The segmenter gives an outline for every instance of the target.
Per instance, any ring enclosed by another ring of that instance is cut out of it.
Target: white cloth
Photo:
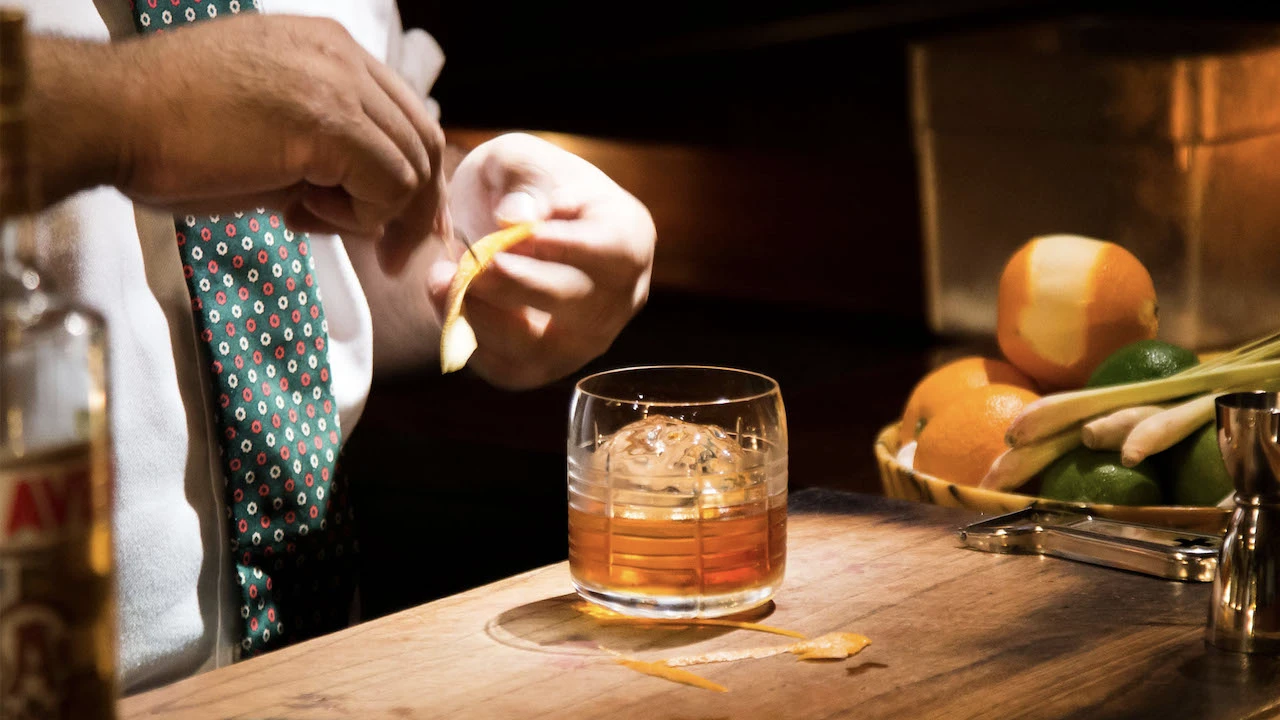
[[[111,411],[117,458],[116,529],[120,675],[124,692],[130,693],[229,663],[239,621],[228,557],[222,474],[218,458],[209,382],[194,325],[170,215],[138,207],[112,188],[98,188],[66,200],[37,218],[39,234],[48,253],[43,264],[56,283],[83,303],[102,312],[108,324],[111,370]],[[372,370],[372,335],[370,309],[339,237],[313,235],[312,243],[330,331],[328,349],[333,387],[345,434],[350,434],[365,404]],[[433,107],[426,95],[444,60],[438,46],[420,30],[404,35],[394,0],[265,0],[266,12],[328,16],[341,22],[364,47],[399,70]],[[33,32],[104,40],[135,35],[128,0],[18,0],[26,7]]]

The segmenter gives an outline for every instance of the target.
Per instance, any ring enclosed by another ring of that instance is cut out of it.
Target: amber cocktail
[[[661,618],[715,617],[739,612],[768,602],[783,580],[786,550],[787,445],[785,413],[777,382],[761,374],[725,368],[686,366],[660,366],[616,370],[589,376],[578,383],[571,406],[568,455],[569,557],[572,579],[581,596],[622,613]]]

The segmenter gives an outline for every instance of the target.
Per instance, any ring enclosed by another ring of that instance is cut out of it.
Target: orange
[[[958,484],[977,486],[997,458],[1009,448],[1004,440],[1008,427],[1025,406],[1039,397],[1036,393],[1015,386],[997,383],[964,391],[929,422],[919,437],[913,465],[915,470]]]
[[[946,407],[958,396],[968,390],[994,383],[1002,383],[1031,390],[1035,388],[1033,381],[1017,368],[1005,361],[975,356],[966,356],[947,363],[929,373],[919,381],[908,398],[902,417],[899,431],[904,443],[918,437],[921,431],[935,415]]]
[[[1008,360],[1035,380],[1043,391],[1081,388],[1097,365],[1117,349],[1137,341],[1156,337],[1158,325],[1156,293],[1148,270],[1131,252],[1116,244],[1075,235],[1050,235],[1033,238],[1009,258],[999,281],[997,313],[997,341]]]

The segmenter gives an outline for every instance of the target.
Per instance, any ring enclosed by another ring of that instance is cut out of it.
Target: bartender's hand
[[[111,183],[136,201],[181,212],[218,212],[264,206],[281,211],[290,227],[299,231],[332,232],[379,239],[379,257],[386,269],[396,273],[414,247],[434,230],[447,233],[441,153],[444,135],[419,98],[395,73],[360,47],[338,23],[324,19],[248,14],[189,25],[173,31],[109,45],[36,37],[32,55],[33,147],[47,179],[48,202],[93,184]]]
[[[534,236],[506,253],[497,254],[491,267],[474,280],[467,293],[467,314],[479,344],[467,366],[496,386],[512,389],[533,388],[568,375],[603,353],[647,299],[655,242],[655,227],[646,207],[597,168],[577,156],[533,136],[513,133],[498,137],[471,151],[455,171],[450,189],[450,206],[455,227],[474,241],[504,224],[530,220],[541,221]],[[442,258],[429,269],[429,289],[436,308],[442,308],[457,263]]]

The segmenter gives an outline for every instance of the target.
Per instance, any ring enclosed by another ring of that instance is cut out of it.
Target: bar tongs
[[[959,528],[959,536],[965,546],[987,552],[1011,554],[1041,554],[1139,573],[1165,579],[1196,582],[1213,582],[1223,538],[1215,535],[1115,520],[1099,517],[1087,507],[1033,505],[1026,508]]]

